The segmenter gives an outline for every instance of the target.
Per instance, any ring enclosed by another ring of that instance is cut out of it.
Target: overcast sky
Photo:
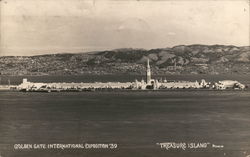
[[[211,0],[204,1],[192,0],[145,1],[123,0],[115,1],[97,0],[93,1],[83,0],[1,0],[1,50],[0,55],[29,55],[70,52],[83,52],[99,50],[107,50],[119,48],[143,48],[148,49],[169,47],[182,44],[217,44],[243,46],[248,46],[250,37],[249,26],[249,0],[223,0],[219,1]]]

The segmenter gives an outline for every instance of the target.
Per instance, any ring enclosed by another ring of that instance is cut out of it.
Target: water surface
[[[0,153],[2,157],[7,157],[11,156],[20,157],[34,156],[63,157],[79,156],[98,157],[102,156],[113,157],[119,156],[124,157],[132,156],[139,157],[170,157],[180,156],[189,157],[215,157],[220,156],[241,157],[245,157],[250,154],[250,91],[185,91],[152,91],[138,92],[134,91],[130,92],[90,92],[68,93],[33,93],[11,92],[0,92]],[[77,150],[73,149],[67,150],[13,150],[13,144],[20,143],[86,143],[118,143],[118,149],[114,150]],[[208,142],[216,144],[224,145],[224,149],[217,149],[213,148],[190,150],[162,150],[155,144],[159,142]]]

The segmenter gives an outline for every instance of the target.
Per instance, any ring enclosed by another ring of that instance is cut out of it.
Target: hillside
[[[146,59],[149,58],[153,73],[154,74],[222,74],[227,73],[250,74],[250,46],[241,47],[220,45],[181,45],[170,48],[164,48],[147,50],[141,49],[118,49],[110,51],[104,51],[88,53],[66,54],[39,55],[37,56],[0,56],[0,71],[1,75],[69,75],[92,74],[113,74],[120,73],[141,74],[145,72],[145,67]]]

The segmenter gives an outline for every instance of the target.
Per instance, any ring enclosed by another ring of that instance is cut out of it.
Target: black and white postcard
[[[0,157],[250,157],[250,10],[250,0],[244,0],[0,0]]]

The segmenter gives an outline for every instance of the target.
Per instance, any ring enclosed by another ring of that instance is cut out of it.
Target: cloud
[[[39,50],[44,50],[44,54],[51,52],[42,48],[47,47],[60,47],[66,50],[73,50],[77,47],[82,48],[91,47],[102,50],[127,47],[144,48],[148,49],[153,48],[166,47],[183,44],[227,44],[239,46],[242,45],[249,45],[249,4],[247,0],[231,1],[213,1],[209,0],[199,1],[118,1],[95,1],[95,3],[91,0],[55,0],[51,1],[45,0],[38,0],[34,1],[28,0],[4,0],[8,3],[1,3],[1,33],[2,37],[1,46],[1,51],[8,51],[3,47],[13,48],[21,54],[27,54]]]

